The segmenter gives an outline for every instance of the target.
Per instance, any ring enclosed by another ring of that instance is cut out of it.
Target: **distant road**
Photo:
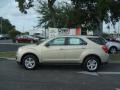
[[[7,39],[9,40],[0,40],[0,43],[13,43],[11,39]]]
[[[17,51],[18,48],[24,45],[25,44],[18,43],[20,44],[13,43],[11,39],[7,40],[0,40],[0,52],[15,51]]]
[[[17,50],[20,46],[24,46],[23,45],[11,44],[0,44],[0,52],[15,51],[17,51]]]
[[[16,45],[12,43],[12,40],[8,39],[10,40],[0,40],[0,52],[12,51],[16,51],[18,48],[19,47],[22,45]]]

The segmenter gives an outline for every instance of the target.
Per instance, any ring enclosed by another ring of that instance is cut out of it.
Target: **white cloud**
[[[17,30],[22,31],[23,31],[23,27],[24,27],[24,31],[25,31],[29,30],[33,28],[33,26],[36,26],[37,24],[37,16],[38,18],[36,11],[35,13],[35,9],[34,11],[32,7],[28,12],[28,14],[24,15],[26,14],[23,14],[20,12],[18,7],[17,6],[17,2],[16,4],[15,0],[3,0],[5,1],[1,1],[0,5],[1,7],[0,8],[0,12],[1,10],[0,16],[5,17],[3,18],[9,19],[12,24],[15,25]]]

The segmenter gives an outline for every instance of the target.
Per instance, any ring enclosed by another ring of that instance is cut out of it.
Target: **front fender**
[[[36,55],[36,56],[39,60],[39,62],[42,62],[41,52],[35,49],[31,48],[20,48],[17,53],[17,61],[19,61],[20,62],[22,58],[25,54],[29,54],[30,53]]]

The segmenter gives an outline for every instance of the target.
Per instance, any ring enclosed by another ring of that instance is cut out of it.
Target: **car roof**
[[[100,36],[91,36],[83,35],[77,36],[73,35],[69,35],[67,36],[56,36],[59,37],[81,37],[85,38],[83,37],[88,38],[98,38]]]

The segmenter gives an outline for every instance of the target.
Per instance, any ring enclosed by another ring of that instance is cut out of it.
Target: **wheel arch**
[[[115,48],[118,52],[118,50],[117,46],[111,46],[109,49],[109,53],[111,53],[110,49],[111,51],[111,48]]]
[[[86,56],[83,58],[83,62],[82,63],[83,65],[86,59],[87,58],[91,56],[97,57],[101,65],[101,59],[98,55],[94,54],[90,54]]]
[[[118,51],[117,46],[111,46],[109,50],[114,47],[114,49],[115,47]]]
[[[39,60],[38,56],[35,54],[30,52],[28,53],[23,54],[23,56],[21,58],[21,62],[19,63],[22,63],[23,59],[26,55],[31,55],[35,56],[38,62],[39,63],[40,63]]]

